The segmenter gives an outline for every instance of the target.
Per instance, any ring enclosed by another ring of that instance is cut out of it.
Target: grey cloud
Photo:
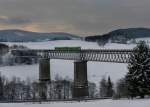
[[[13,17],[13,18],[5,16],[0,16],[0,23],[7,24],[15,24],[16,25],[21,24],[25,24],[32,23],[32,21],[28,19],[19,17]]]
[[[93,34],[99,34],[104,33],[111,30],[120,28],[125,27],[150,27],[150,0],[0,0],[0,15],[4,15],[10,17],[14,17],[19,16],[24,17],[19,19],[15,18],[9,19],[8,23],[9,22],[15,22],[11,24],[19,23],[17,24],[31,23],[31,22],[35,23],[39,23],[43,29],[47,29],[48,30],[50,25],[55,25],[59,26],[60,25],[71,26],[72,30],[70,29],[65,29],[63,30],[67,32],[71,32],[73,31],[78,33],[82,35],[84,33],[88,35]]]

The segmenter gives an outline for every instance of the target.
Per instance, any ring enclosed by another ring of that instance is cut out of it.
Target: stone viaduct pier
[[[16,57],[36,57],[40,58],[39,65],[39,75],[40,89],[40,93],[39,93],[42,99],[43,97],[43,100],[46,96],[45,89],[47,89],[43,87],[45,87],[45,83],[50,81],[50,59],[57,59],[70,60],[74,60],[74,82],[73,93],[73,97],[76,98],[85,97],[89,95],[88,88],[87,68],[87,62],[90,61],[108,62],[119,63],[128,63],[130,58],[131,53],[132,55],[133,50],[124,50],[126,49],[120,50],[103,50],[105,49],[99,50],[29,50],[25,49],[27,50],[12,50],[12,54]],[[27,53],[32,53],[32,55],[30,54]]]

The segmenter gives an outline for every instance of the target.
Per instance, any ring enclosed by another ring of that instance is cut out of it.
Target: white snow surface
[[[10,46],[14,44],[18,45],[22,45],[26,46],[31,49],[55,49],[53,48],[57,47],[61,46],[59,47],[70,46],[81,46],[82,49],[97,49],[101,48],[96,44],[98,43],[91,42],[87,42],[79,40],[60,40],[56,41],[52,41],[40,42],[30,42],[24,43],[26,42],[21,43],[17,42],[19,43],[10,42],[5,44],[8,44]]]
[[[98,83],[104,75],[106,77],[111,76],[111,79],[115,82],[119,79],[123,77],[126,73],[127,71],[126,64],[107,63],[97,62],[88,62],[88,80],[92,82]],[[15,77],[19,77],[24,80],[25,80],[29,77],[32,81],[37,80],[38,80],[39,74],[39,66],[37,65],[21,65],[17,66],[10,66],[0,67],[0,71],[2,75],[6,76],[8,79],[12,79],[15,75]],[[73,80],[74,73],[73,62],[75,61],[61,60],[51,60],[51,77],[53,81],[54,79],[57,74],[63,77],[64,78],[69,78]]]
[[[5,43],[8,44],[10,46],[14,44],[24,45],[32,49],[54,49],[54,47],[59,46],[81,46],[82,49],[132,49],[135,45],[124,44],[120,44],[110,43],[103,47],[98,46],[98,44],[94,42],[87,42],[79,40],[59,40],[61,41],[56,41],[38,42],[18,43]],[[104,75],[105,77],[110,76],[113,81],[116,82],[116,81],[124,76],[128,70],[127,69],[127,64],[112,63],[96,62],[90,62],[89,60],[88,65],[88,80],[93,82],[98,83]],[[20,65],[18,66],[10,66],[0,67],[0,71],[3,76],[4,74],[7,78],[11,78],[14,76],[19,77],[25,80],[28,76],[31,80],[37,80],[39,76],[38,73],[38,65]],[[73,79],[74,72],[73,63],[75,61],[62,60],[58,60],[58,59],[56,60],[51,60],[51,78],[54,79],[57,74],[58,74],[64,78],[68,77],[72,79]]]
[[[56,103],[54,102],[41,104],[35,103],[36,104],[30,103],[19,103],[21,104],[17,103],[14,104],[10,103],[6,103],[2,104],[1,102],[0,107],[149,107],[150,105],[150,100],[148,99],[144,99],[146,100],[103,100],[88,102],[65,102],[67,103],[63,102]]]
[[[19,45],[23,45],[29,47],[27,48],[36,49],[54,49],[55,47],[72,46],[79,46],[83,49],[131,49],[136,45],[130,44],[131,45],[127,44],[123,44],[111,43],[106,44],[104,47],[97,46],[99,45],[95,42],[88,42],[80,40],[57,40],[59,41],[54,41],[38,42],[15,42],[17,43],[13,42],[3,42],[6,44],[10,46],[15,45],[13,44]]]

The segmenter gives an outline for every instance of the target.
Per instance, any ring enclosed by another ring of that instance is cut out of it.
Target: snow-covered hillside
[[[79,40],[82,38],[76,35],[71,34],[63,32],[57,32],[45,33],[35,32],[25,31],[17,29],[9,29],[7,30],[0,30],[0,41],[3,42],[7,42],[5,41],[10,42],[34,42],[41,41],[39,42],[44,41],[59,40]]]
[[[29,103],[23,104],[25,103],[19,103],[21,104],[17,103],[14,104],[10,103],[6,103],[2,104],[1,102],[0,107],[149,107],[150,105],[150,100],[148,99],[144,99],[146,100],[103,100],[88,102],[67,102],[65,103],[61,102],[57,103],[59,102],[55,103],[55,102],[41,104],[35,103],[36,104]]]
[[[41,42],[17,43],[5,43],[7,44],[11,46],[11,45],[15,44],[24,45],[32,49],[54,49],[54,47],[59,46],[81,46],[83,50],[84,49],[132,49],[135,45],[116,44],[108,44],[104,47],[101,47],[97,45],[99,44],[92,42],[88,42],[75,40],[69,41],[64,41],[60,40],[62,41],[53,41],[45,42]],[[104,75],[106,77],[110,75],[113,81],[115,81],[123,77],[125,77],[124,76],[128,70],[127,69],[127,64],[110,63],[98,62],[88,62],[88,80],[93,82],[98,83]],[[30,76],[31,80],[37,80],[38,78],[38,65],[22,65],[20,66],[10,66],[0,67],[0,71],[2,75],[4,75],[9,78],[12,78],[13,76],[22,77],[20,78],[25,79]],[[62,76],[63,78],[68,77],[72,79],[73,79],[73,62],[75,61],[61,60],[51,60],[51,78],[54,79],[57,74]]]
[[[150,38],[146,37],[148,38],[136,38],[135,41],[137,42],[142,41],[146,41],[144,42],[150,43]]]

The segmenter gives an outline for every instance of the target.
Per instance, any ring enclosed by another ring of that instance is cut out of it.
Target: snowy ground
[[[59,41],[54,41],[40,42],[33,42],[19,43],[20,42],[16,43],[12,42],[6,43],[7,44],[10,46],[14,44],[19,45],[23,45],[29,47],[27,48],[36,49],[54,49],[55,47],[62,46],[60,47],[67,46],[81,46],[82,49],[94,49],[92,48],[97,49],[101,48],[96,44],[98,43],[91,42],[87,42],[79,40],[57,40]]]
[[[101,47],[97,45],[99,44],[92,42],[88,42],[77,40],[62,40],[58,41],[54,41],[42,42],[37,42],[19,43],[5,43],[8,44],[10,46],[14,44],[24,45],[32,49],[54,49],[54,47],[59,46],[81,46],[83,50],[84,49],[132,49],[135,45],[116,44],[112,43],[106,44],[106,46],[105,47]],[[93,82],[98,83],[102,77],[102,76],[106,76],[106,77],[110,75],[113,81],[115,81],[123,77],[125,77],[124,76],[128,70],[127,69],[127,64],[108,63],[96,62],[88,62],[88,80]],[[38,78],[38,65],[23,65],[19,66],[10,66],[0,67],[0,71],[2,75],[4,75],[9,78],[11,78],[14,76],[20,77],[23,79],[27,79],[25,78],[29,77],[33,80],[37,80]],[[68,77],[72,79],[73,79],[73,62],[75,61],[59,60],[51,60],[51,76],[53,80],[57,74],[61,75],[63,78]]]
[[[125,64],[116,64],[110,63],[92,62],[88,62],[88,80],[93,82],[98,83],[102,77],[102,76],[106,76],[106,77],[110,75],[113,81],[115,81],[119,79],[125,75],[127,71],[127,65]],[[28,76],[31,80],[37,80],[39,76],[38,73],[39,69],[38,65],[22,65],[20,66],[10,66],[0,67],[0,70],[1,74],[6,76],[6,77],[11,79],[13,76],[20,77],[22,79],[26,80]],[[73,67],[73,61],[54,60],[51,60],[51,78],[54,79],[57,74],[63,77],[63,78],[70,77],[68,78],[73,79],[73,72],[74,74]]]
[[[11,42],[7,43],[7,42],[4,44],[8,44],[10,46],[14,44],[19,45],[23,45],[29,47],[27,48],[36,49],[54,49],[54,47],[58,47],[61,46],[59,47],[68,46],[81,46],[82,49],[131,49],[136,45],[130,44],[125,44],[109,43],[107,44],[103,47],[97,46],[99,45],[95,42],[87,42],[79,40],[58,40],[60,41],[55,41],[39,42],[31,42],[21,43],[17,42],[15,43],[16,42]]]
[[[59,102],[55,103],[55,102],[47,104],[39,104],[35,103],[37,104],[25,103],[27,104],[23,103],[21,104],[15,103],[17,104],[13,104],[9,103],[11,104],[6,103],[4,104],[0,104],[0,107],[150,107],[150,100],[148,99],[144,99],[146,100],[102,100],[98,101],[86,102],[76,102],[72,103],[74,102],[70,103],[72,102],[65,103],[61,102],[57,103]]]

